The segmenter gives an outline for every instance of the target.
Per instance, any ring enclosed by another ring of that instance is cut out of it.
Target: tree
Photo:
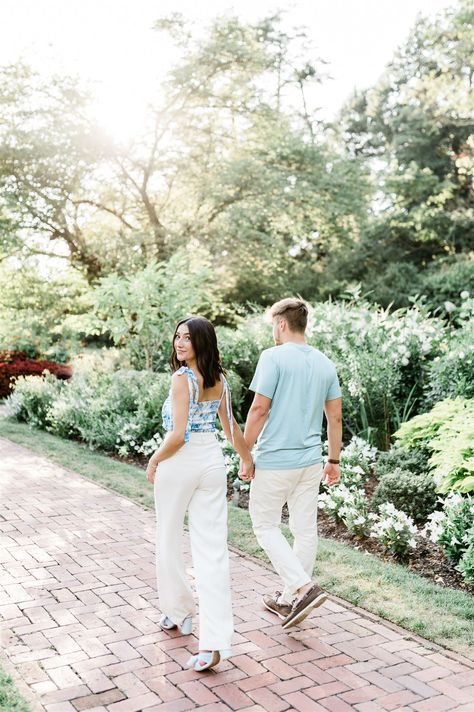
[[[204,253],[178,251],[166,262],[152,264],[130,276],[122,276],[115,273],[103,278],[93,294],[94,314],[90,327],[92,332],[109,336],[116,346],[124,347],[129,354],[133,366],[139,369],[164,369],[170,355],[173,328],[180,319],[193,314],[200,314],[213,318],[224,310],[221,298],[221,288],[210,268],[208,256]]]
[[[82,264],[90,275],[96,275],[98,270],[97,259],[88,247],[81,224],[81,202],[76,199],[79,186],[85,180],[95,159],[95,145],[89,122],[84,118],[85,96],[80,93],[74,81],[65,77],[55,78],[47,84],[25,65],[20,64],[2,69],[0,85],[0,208],[7,218],[16,224],[17,248],[24,254],[45,254],[49,256],[62,256],[55,246],[59,239],[67,246],[72,264]],[[18,236],[19,230],[28,237],[23,239]]]
[[[2,113],[5,148],[0,155],[0,198],[18,224],[25,254],[57,251],[83,270],[91,284],[109,272],[127,274],[170,258],[177,249],[189,245],[209,251],[228,288],[228,299],[267,301],[285,289],[318,290],[317,277],[328,254],[354,241],[366,212],[367,180],[360,160],[344,157],[326,140],[309,88],[324,79],[323,66],[301,30],[284,32],[278,14],[251,25],[232,17],[215,18],[204,37],[194,38],[178,17],[157,21],[157,29],[170,31],[180,38],[182,56],[165,83],[162,99],[151,104],[143,133],[126,146],[115,145],[96,130],[87,117],[86,96],[72,80],[56,78],[49,84],[23,66],[4,70]]]
[[[85,324],[83,316],[92,306],[88,284],[79,271],[72,269],[49,275],[40,272],[30,261],[27,267],[13,266],[6,261],[0,264],[0,283],[3,287],[0,291],[0,349],[23,351],[32,357],[46,357],[61,361],[66,360],[77,348],[81,339],[85,336]]]
[[[465,0],[433,19],[419,18],[407,42],[396,55],[379,82],[366,92],[357,93],[341,114],[341,134],[350,155],[366,157],[371,164],[379,195],[374,217],[369,223],[360,246],[351,256],[354,278],[371,273],[376,280],[383,278],[384,265],[398,263],[400,272],[408,262],[421,271],[436,260],[472,250],[472,233],[474,226],[474,84],[474,6],[471,0]]]

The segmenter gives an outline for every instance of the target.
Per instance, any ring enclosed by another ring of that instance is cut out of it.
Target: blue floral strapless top
[[[223,375],[223,391],[220,399],[216,400],[199,401],[199,386],[197,378],[192,369],[182,365],[176,372],[177,375],[181,375],[186,374],[188,380],[189,394],[189,412],[187,424],[185,432],[185,442],[189,441],[191,432],[216,432],[216,417],[223,398],[225,399],[227,416],[229,421],[232,438],[233,438],[233,424],[230,389],[227,381]],[[168,396],[163,405],[162,412],[163,426],[166,431],[171,431],[173,427],[172,407],[171,388]]]

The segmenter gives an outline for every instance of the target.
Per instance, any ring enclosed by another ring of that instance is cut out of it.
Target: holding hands
[[[251,481],[254,477],[255,468],[254,463],[252,458],[248,459],[240,459],[240,467],[238,475],[241,480],[246,481]]]

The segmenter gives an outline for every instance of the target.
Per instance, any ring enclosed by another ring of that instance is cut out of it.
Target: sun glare
[[[143,131],[147,106],[151,99],[146,93],[146,87],[138,88],[107,86],[101,86],[92,107],[93,115],[102,129],[115,141],[122,143],[127,143]]]

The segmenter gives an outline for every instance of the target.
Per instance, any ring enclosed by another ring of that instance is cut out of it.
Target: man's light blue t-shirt
[[[327,357],[318,350],[306,344],[288,342],[262,352],[250,388],[254,392],[272,399],[270,413],[263,430],[258,440],[254,457],[256,469],[297,469],[321,462],[321,434],[324,405],[325,401],[336,399],[342,396],[335,366]]]

